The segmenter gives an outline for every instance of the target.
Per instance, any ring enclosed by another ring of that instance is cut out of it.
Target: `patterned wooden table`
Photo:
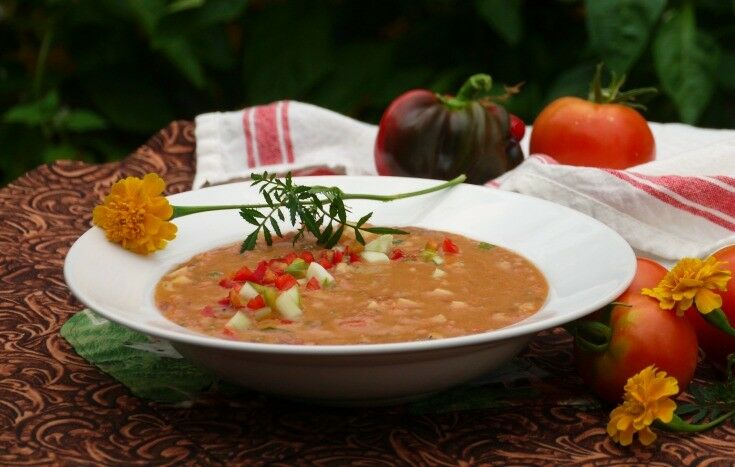
[[[64,256],[74,240],[89,227],[91,210],[115,180],[124,175],[141,175],[154,170],[166,179],[171,193],[189,189],[193,174],[194,124],[175,121],[120,164],[90,165],[79,162],[60,162],[36,168],[0,191],[0,454],[0,465],[170,464],[175,465],[313,465],[370,465],[589,464],[733,465],[735,453],[735,429],[732,424],[698,436],[673,436],[662,433],[654,448],[621,448],[604,434],[608,410],[586,411],[541,399],[508,409],[462,411],[449,413],[416,414],[403,407],[372,409],[324,409],[257,395],[234,401],[218,401],[188,408],[164,407],[133,397],[127,389],[77,356],[59,334],[59,327],[81,307],[65,285],[62,271]],[[554,376],[545,384],[584,392],[572,369],[568,335],[559,330],[539,335],[528,348],[527,358]],[[701,368],[699,376],[708,376],[708,367]]]

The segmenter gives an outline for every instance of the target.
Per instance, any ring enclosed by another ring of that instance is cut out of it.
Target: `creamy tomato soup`
[[[366,344],[437,339],[483,332],[507,326],[522,320],[536,312],[545,302],[548,288],[542,273],[528,260],[506,249],[454,234],[417,228],[406,228],[410,235],[383,235],[374,237],[364,246],[344,236],[344,243],[328,251],[303,241],[292,245],[291,239],[277,239],[271,247],[260,245],[253,251],[239,254],[239,243],[219,248],[198,255],[164,276],[157,286],[155,298],[158,307],[167,318],[187,328],[211,335],[254,342],[297,344]]]

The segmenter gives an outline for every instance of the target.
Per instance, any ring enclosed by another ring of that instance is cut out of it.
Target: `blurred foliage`
[[[498,84],[525,82],[522,92],[508,102],[509,109],[530,122],[549,100],[562,95],[585,95],[596,63],[604,60],[613,71],[629,74],[628,87],[655,85],[662,91],[648,103],[650,121],[679,121],[713,127],[735,127],[735,0],[560,0],[543,2],[528,0],[397,0],[393,1],[303,0],[283,1],[209,0],[0,0],[0,180],[3,184],[39,164],[63,157],[102,162],[123,156],[174,118],[189,118],[206,111],[231,109],[287,98],[310,102],[374,123],[388,103],[401,92],[419,86],[452,93],[470,73],[489,72]]]

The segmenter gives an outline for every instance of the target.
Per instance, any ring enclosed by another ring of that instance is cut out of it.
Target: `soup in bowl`
[[[156,304],[166,317],[184,327],[213,336],[264,343],[315,345],[336,344],[369,344],[439,339],[489,331],[519,322],[539,310],[546,299],[548,287],[542,274],[530,261],[507,249],[452,233],[415,228],[404,228],[408,235],[379,235],[362,244],[347,235],[338,246],[327,249],[318,247],[312,239],[292,241],[293,234],[277,240],[272,246],[259,245],[254,251],[239,253],[239,243],[219,248],[198,255],[165,275],[156,288]]]
[[[235,211],[215,211],[175,219],[178,237],[163,250],[143,258],[107,241],[103,232],[94,226],[72,245],[65,262],[65,278],[75,297],[102,316],[150,336],[169,341],[184,357],[229,381],[260,391],[331,404],[358,405],[390,403],[439,391],[483,375],[513,358],[536,333],[569,322],[608,304],[629,285],[636,267],[632,249],[618,234],[592,218],[550,202],[478,186],[461,185],[443,192],[387,203],[364,200],[349,201],[354,219],[373,211],[372,224],[401,227],[410,234],[370,238],[362,251],[345,236],[344,243],[329,251],[307,243],[292,244],[288,239],[240,255],[236,246],[250,230]],[[409,178],[340,176],[295,178],[298,183],[337,186],[346,192],[396,193],[433,187],[436,181]],[[247,183],[235,183],[173,195],[168,198],[175,205],[208,205],[259,202],[259,193]]]

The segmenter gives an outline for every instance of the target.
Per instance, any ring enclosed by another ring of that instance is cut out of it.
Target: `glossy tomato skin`
[[[618,169],[622,169],[652,161],[655,157],[655,141],[647,122],[636,110],[621,104],[600,104],[574,97],[562,97],[549,104],[538,116],[534,122],[530,140],[530,154],[539,153],[549,155],[562,164]]]
[[[493,104],[484,104],[474,101],[459,109],[450,109],[431,91],[418,89],[406,92],[393,101],[382,116],[376,141],[374,156],[377,170],[380,175],[396,175],[442,179],[451,179],[463,173],[467,175],[469,183],[482,184],[517,166],[524,159],[519,143],[511,136],[509,115],[503,107]]]
[[[724,371],[728,355],[735,352],[735,337],[728,335],[706,322],[698,311],[693,307],[686,311],[686,316],[694,327],[697,334],[700,346],[704,352],[707,359],[720,369]],[[727,290],[719,293],[723,300],[722,309],[731,325],[735,326],[735,279],[731,278],[727,285]],[[735,244],[723,248],[713,254],[718,260],[728,262],[728,268],[735,276]]]
[[[612,331],[611,343],[604,352],[587,351],[575,343],[575,362],[580,374],[589,387],[602,399],[614,403],[621,399],[624,386],[629,378],[651,364],[655,365],[677,379],[681,391],[690,382],[696,368],[698,355],[696,334],[688,321],[667,310],[662,310],[656,300],[640,293],[641,288],[655,286],[666,273],[666,268],[651,260],[639,257],[637,272],[632,284],[615,302],[631,305],[612,307],[609,324]],[[589,318],[598,320],[602,313],[597,312]]]

